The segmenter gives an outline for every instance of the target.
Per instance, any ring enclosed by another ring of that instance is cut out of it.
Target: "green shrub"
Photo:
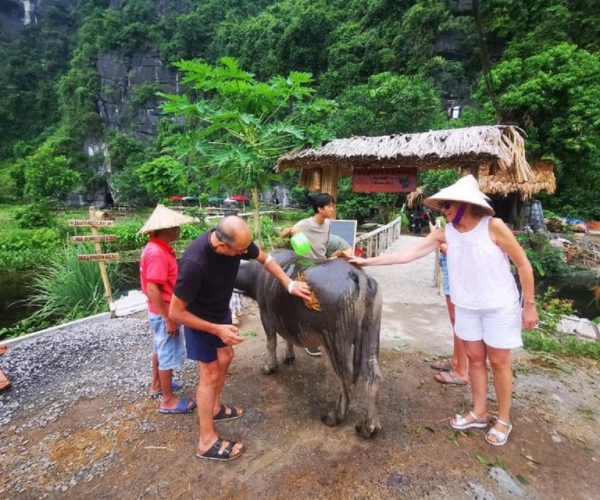
[[[54,222],[55,218],[50,209],[47,203],[42,202],[16,209],[13,215],[13,218],[17,223],[20,228],[38,228],[51,226]]]
[[[55,249],[59,247],[61,242],[58,233],[54,230],[45,228],[31,230],[15,229],[5,231],[0,234],[0,251],[5,252],[19,252],[31,250],[37,250],[42,252]]]
[[[61,239],[59,234],[56,230],[45,228],[38,229],[7,229],[0,233],[0,271],[5,270],[10,270],[12,271],[35,267],[40,263],[44,262],[61,248]]]
[[[548,237],[541,233],[536,233],[530,236],[528,235],[518,235],[517,238],[524,250],[534,270],[537,279],[549,275],[561,274],[567,271],[568,267],[564,260],[562,252],[560,249],[552,246]]]
[[[576,314],[572,300],[556,298],[556,289],[549,287],[545,293],[537,300],[537,307],[540,319],[538,328],[530,330],[524,330],[523,335],[524,346],[527,350],[532,351],[587,357],[600,360],[600,343],[583,340],[571,335],[559,333],[557,327],[562,317],[568,315]]]
[[[181,226],[179,240],[182,241],[191,241],[197,237],[203,232],[207,230],[209,226],[203,221],[198,223],[186,224]]]
[[[102,234],[114,234],[118,238],[113,242],[103,243],[103,250],[106,252],[115,252],[140,249],[147,243],[147,237],[138,234],[138,232],[143,226],[145,221],[137,217],[123,221],[119,221],[113,226],[102,230]]]
[[[16,199],[17,195],[15,182],[11,175],[11,170],[0,165],[0,202],[13,201]]]
[[[311,217],[314,213],[313,209],[301,210],[289,210],[284,210],[277,212],[277,219],[281,221],[293,221],[293,223],[305,218]]]
[[[406,211],[402,211],[400,215],[401,217],[401,233],[405,233],[408,231],[409,221]]]
[[[286,246],[287,239],[282,238],[278,233],[276,229],[275,224],[273,220],[270,216],[261,216],[260,219],[261,232],[261,236],[264,248],[269,250],[276,248],[281,248]]]

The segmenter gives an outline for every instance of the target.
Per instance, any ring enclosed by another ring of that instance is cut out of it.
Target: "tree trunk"
[[[260,230],[260,225],[259,202],[259,193],[257,187],[253,187],[251,190],[252,202],[253,212],[254,240],[261,246],[262,246]]]
[[[479,46],[480,58],[482,70],[482,74],[488,96],[492,102],[497,119],[499,123],[502,123],[502,118],[499,113],[498,105],[494,87],[491,75],[491,64],[489,54],[487,48],[487,43],[484,32],[483,23],[481,16],[480,4],[480,0],[472,0],[472,10],[476,28]]]

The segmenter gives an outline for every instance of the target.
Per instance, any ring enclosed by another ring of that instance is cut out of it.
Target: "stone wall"
[[[156,91],[171,93],[179,93],[179,85],[178,74],[161,60],[157,48],[148,48],[137,52],[130,56],[115,53],[103,54],[98,57],[96,65],[101,84],[101,91],[98,102],[98,107],[101,118],[107,127],[136,135],[138,139],[145,140],[154,136],[157,124],[161,116],[159,106],[161,100],[151,95]],[[145,94],[150,97],[143,100],[139,99],[141,94]]]

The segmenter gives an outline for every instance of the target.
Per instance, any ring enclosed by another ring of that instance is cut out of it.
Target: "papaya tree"
[[[183,125],[178,133],[167,136],[164,149],[190,167],[204,172],[214,185],[227,185],[231,188],[250,191],[252,199],[254,235],[260,239],[259,206],[259,190],[277,179],[274,168],[277,157],[300,146],[319,144],[330,136],[322,124],[333,106],[333,102],[313,97],[312,78],[308,73],[290,72],[288,76],[275,76],[264,82],[256,80],[254,75],[241,69],[236,59],[223,56],[215,66],[201,60],[181,61],[175,64],[183,76],[183,82],[189,86],[189,95],[158,94],[165,99],[162,111],[177,116]]]

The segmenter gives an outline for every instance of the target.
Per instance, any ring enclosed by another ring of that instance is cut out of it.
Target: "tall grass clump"
[[[81,261],[76,257],[80,254],[94,253],[93,249],[85,244],[66,248],[47,263],[40,267],[39,274],[34,280],[30,302],[31,306],[37,310],[32,315],[44,319],[50,319],[61,322],[75,319],[106,311],[108,307],[98,263]],[[118,276],[118,264],[112,263],[106,264],[110,282],[115,283]]]

